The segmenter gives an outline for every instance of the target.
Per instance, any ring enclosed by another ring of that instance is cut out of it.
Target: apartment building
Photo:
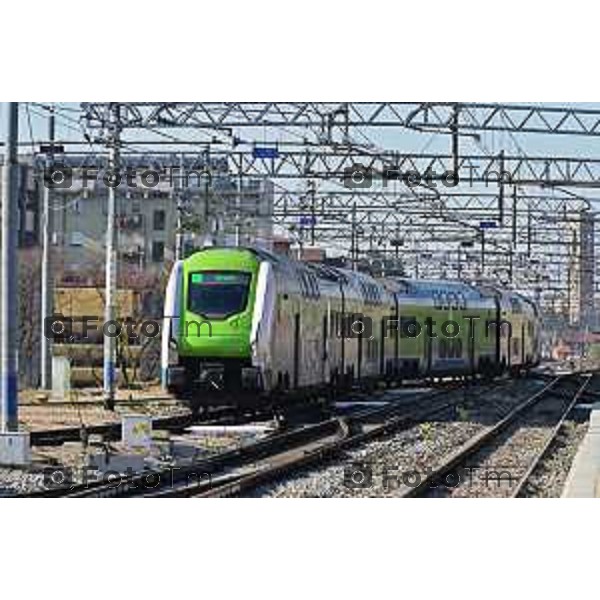
[[[214,162],[209,167],[196,160],[174,166],[172,156],[150,162],[142,155],[124,157],[120,185],[116,187],[117,197],[116,219],[119,263],[148,271],[157,271],[174,258],[176,244],[179,232],[186,253],[207,245],[251,244],[270,247],[273,236],[273,183],[263,178],[234,178],[228,171],[226,161]],[[104,262],[109,187],[100,160],[70,156],[56,159],[57,168],[64,172],[65,178],[51,190],[51,234],[55,260],[65,273],[77,275],[98,267]],[[44,186],[40,167],[35,168],[32,158],[23,157],[19,178],[21,205],[20,218],[20,246],[34,246],[40,243],[41,211]]]

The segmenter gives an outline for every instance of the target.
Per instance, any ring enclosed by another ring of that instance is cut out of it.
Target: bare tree
[[[25,249],[20,251],[18,284],[19,288],[19,321],[18,325],[19,345],[19,372],[21,384],[29,387],[38,386],[40,377],[39,352],[41,329],[41,312],[40,291],[41,287],[40,274],[40,249]]]

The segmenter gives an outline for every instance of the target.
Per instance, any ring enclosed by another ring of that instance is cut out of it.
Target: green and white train
[[[178,394],[203,391],[208,404],[219,400],[284,398],[298,394],[310,396],[325,389],[331,392],[347,389],[355,385],[433,377],[492,376],[508,372],[516,374],[530,369],[539,363],[539,322],[537,306],[521,295],[492,287],[476,287],[462,282],[409,280],[401,278],[375,279],[358,272],[297,262],[262,250],[246,248],[207,248],[174,265],[167,288],[162,344],[163,384]]]

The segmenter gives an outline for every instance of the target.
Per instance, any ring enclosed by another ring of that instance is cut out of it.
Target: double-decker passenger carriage
[[[489,325],[497,319],[498,306],[494,296],[464,283],[454,282],[395,279],[385,283],[393,291],[399,317],[397,355],[394,361],[397,367],[395,372],[402,378],[433,376],[480,374],[490,375],[496,371],[498,348],[495,329]]]
[[[539,321],[537,307],[528,299],[519,294],[512,292],[500,292],[502,308],[501,319],[505,323],[505,328],[509,328],[506,324],[510,323],[511,332],[504,331],[502,338],[502,354],[501,359],[503,367],[516,374],[523,370],[538,364],[540,359],[539,352]]]
[[[209,403],[218,403],[220,398],[230,402],[264,400],[269,397],[314,396],[324,390],[332,392],[358,385],[431,377],[491,375],[525,370],[539,362],[539,327],[536,306],[520,295],[458,282],[418,281],[396,278],[379,281],[361,273],[319,265],[308,265],[260,250],[245,248],[208,248],[174,265],[167,288],[162,352],[163,382],[176,393],[195,392]],[[511,327],[497,326],[503,320]]]

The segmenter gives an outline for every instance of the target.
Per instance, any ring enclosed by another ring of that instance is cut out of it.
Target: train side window
[[[512,336],[512,328],[511,328],[509,323],[505,320],[501,322],[500,327],[500,334],[502,338],[511,338]]]
[[[447,339],[448,347],[448,358],[452,359],[456,358],[456,340],[454,339],[449,339],[448,341]]]
[[[496,320],[486,320],[485,327],[486,339],[495,339],[497,336],[497,330],[498,326]],[[500,335],[502,336],[502,331]]]
[[[418,322],[416,317],[408,316],[401,316],[399,324],[400,330],[400,339],[416,339],[418,331],[417,326],[418,326]]]
[[[363,281],[359,281],[359,285],[361,292],[361,294],[366,304],[370,303],[369,302],[368,288]]]
[[[456,339],[452,339],[448,340],[448,357],[452,359],[453,359],[457,358],[457,350]]]
[[[447,358],[447,342],[446,338],[441,337],[443,338],[438,338],[439,340],[439,345],[438,350],[439,354],[439,358]]]
[[[372,360],[376,360],[378,355],[378,345],[376,341],[377,340],[368,340],[368,351],[369,359]]]
[[[449,292],[447,296],[448,300],[448,308],[452,310],[458,309],[456,296],[455,294],[451,292],[450,294]]]
[[[440,296],[440,305],[442,310],[447,310],[448,308],[448,299],[446,294],[444,293],[443,292]]]
[[[463,342],[461,338],[457,338],[453,341],[455,341],[456,350],[455,354],[455,358],[462,358],[463,352]]]
[[[328,351],[327,353],[328,345],[328,315],[324,313],[322,324],[322,360],[325,361],[328,359]]]
[[[517,356],[519,353],[520,343],[520,339],[518,338],[514,338],[511,343],[512,347],[512,351],[511,352],[513,356]]]

